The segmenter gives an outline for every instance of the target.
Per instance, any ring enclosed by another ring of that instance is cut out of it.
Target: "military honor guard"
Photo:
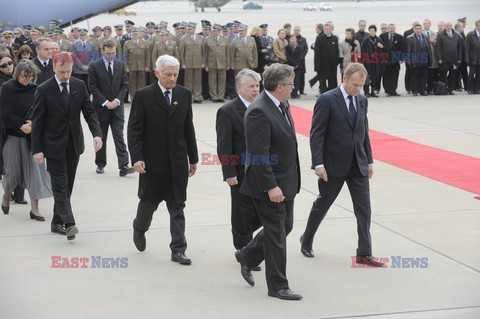
[[[148,42],[141,38],[141,31],[137,28],[132,29],[132,39],[126,42],[123,50],[127,65],[127,69],[129,73],[129,93],[132,99],[134,98],[135,92],[145,86],[145,73],[150,71],[151,60]]]
[[[204,63],[208,72],[209,92],[211,98],[213,102],[224,102],[226,82],[226,70],[230,68],[230,47],[227,38],[219,34],[223,26],[215,24],[212,29],[212,35],[207,38],[205,42],[205,59]]]
[[[180,44],[180,60],[181,66],[185,71],[185,87],[191,90],[193,95],[193,103],[202,103],[203,99],[202,94],[202,68],[204,68],[204,43],[205,39],[203,36],[195,34],[196,28],[196,23],[190,22],[187,27],[188,35],[183,38]]]

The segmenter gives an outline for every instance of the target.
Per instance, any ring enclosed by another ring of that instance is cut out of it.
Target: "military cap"
[[[462,23],[466,23],[466,17],[461,18],[457,19],[457,21]]]
[[[59,34],[63,34],[64,30],[63,32],[63,29],[56,29],[52,32],[56,35]]]
[[[155,27],[155,23],[153,22],[147,22],[146,25],[147,28],[151,27]]]
[[[130,20],[125,20],[124,23],[126,26],[132,26],[136,24]]]
[[[5,37],[12,37],[13,32],[10,30],[5,30],[4,32],[3,30],[2,36]]]
[[[103,31],[111,31],[112,30],[111,26],[107,26],[109,25],[105,26],[102,30]]]
[[[23,28],[25,30],[32,30],[32,25],[28,25],[30,24],[26,25],[23,25],[22,29]]]
[[[59,26],[62,20],[51,19],[50,22],[50,26]]]
[[[221,31],[224,32],[228,32],[229,30],[229,26],[228,28],[225,24],[224,27],[223,25]]]
[[[36,35],[39,34],[39,30],[35,28],[33,28],[30,30],[30,34],[32,35]]]
[[[146,33],[147,31],[148,30],[144,27],[140,26],[137,28],[141,31],[140,32]]]
[[[156,31],[154,32],[159,32],[161,27],[159,25],[155,25],[154,30]]]
[[[81,30],[77,27],[73,27],[71,30],[72,32],[74,31],[78,31]]]
[[[248,28],[248,26],[244,24],[240,24],[238,27],[239,30],[247,30]]]
[[[88,34],[88,30],[83,28],[79,30],[79,33],[81,36],[86,35]]]
[[[40,25],[37,29],[40,31],[45,32],[46,32],[46,31],[45,27],[41,26]]]
[[[160,21],[160,23],[159,24],[165,27],[168,27],[168,22],[164,21]]]
[[[161,31],[159,34],[162,36],[168,36],[169,34],[169,32],[167,31]]]
[[[177,22],[172,25],[174,29],[178,29],[180,25],[180,24],[181,23]]]
[[[54,31],[53,30],[49,30],[46,32],[46,36],[49,37],[55,36],[54,35]]]
[[[140,32],[139,28],[136,27],[132,29],[131,33],[134,34],[138,34]]]
[[[237,27],[242,24],[242,23],[236,20],[234,20],[232,24],[234,27]]]
[[[261,24],[259,27],[262,29],[267,29],[268,28],[268,24]]]
[[[201,20],[201,22],[202,26],[209,25],[211,25],[211,22],[207,20]]]
[[[227,28],[232,28],[234,24],[230,22],[225,25]]]
[[[214,30],[221,30],[222,29],[222,25],[218,24],[214,24],[212,28]]]
[[[291,28],[291,24],[289,23],[285,23],[283,27],[284,28]]]
[[[189,22],[187,26],[187,28],[196,28],[196,23],[192,22]]]
[[[93,32],[100,31],[103,29],[99,26],[95,26],[92,30]]]
[[[123,25],[121,24],[116,24],[118,25],[114,25],[114,28],[117,30],[123,30]]]

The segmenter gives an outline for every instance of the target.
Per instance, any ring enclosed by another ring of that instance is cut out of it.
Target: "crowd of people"
[[[237,21],[221,26],[202,19],[202,32],[197,33],[196,23],[174,23],[174,33],[168,32],[168,22],[148,22],[145,28],[136,26],[131,20],[125,21],[126,34],[122,25],[109,26],[92,28],[93,36],[85,29],[72,28],[68,36],[59,28],[60,22],[52,19],[49,31],[27,26],[4,31],[0,42],[0,110],[3,188],[2,211],[9,215],[12,194],[18,203],[26,204],[22,191],[27,188],[31,202],[30,219],[45,221],[39,210],[39,200],[53,196],[54,204],[51,231],[75,240],[78,231],[70,202],[79,159],[85,148],[83,131],[79,116],[83,114],[93,138],[96,172],[103,175],[107,162],[105,146],[110,127],[114,139],[119,175],[123,177],[136,172],[140,174],[138,193],[139,200],[136,217],[133,222],[133,241],[139,252],[146,249],[146,234],[159,204],[164,200],[170,215],[171,260],[188,266],[192,262],[186,255],[185,219],[184,212],[188,180],[197,171],[198,155],[193,119],[192,104],[208,99],[220,103],[231,100],[218,110],[216,121],[218,156],[239,158],[246,154],[264,159],[273,154],[278,156],[278,161],[234,162],[222,166],[224,180],[231,189],[232,236],[242,276],[252,287],[255,283],[251,270],[261,270],[259,264],[265,260],[268,296],[297,301],[303,297],[289,289],[286,273],[286,237],[293,227],[293,202],[300,189],[300,168],[294,122],[288,101],[305,94],[306,56],[310,49],[299,27],[286,23],[275,38],[268,35],[268,24],[252,27],[251,36],[247,36],[248,26]],[[373,157],[368,134],[367,97],[378,97],[382,83],[387,96],[397,96],[400,63],[407,65],[405,83],[407,91],[414,95],[445,94],[464,89],[470,94],[480,94],[480,20],[475,21],[475,30],[464,35],[464,21],[439,23],[437,33],[431,29],[431,23],[427,18],[421,25],[417,20],[403,35],[397,34],[395,24],[381,24],[381,34],[377,37],[377,27],[360,19],[357,32],[347,27],[343,42],[334,33],[333,22],[318,23],[316,41],[310,47],[314,52],[315,77],[309,80],[310,87],[319,82],[319,97],[315,104],[311,135],[312,168],[319,179],[319,195],[312,207],[306,229],[301,238],[301,252],[305,257],[314,258],[312,246],[315,233],[343,185],[347,183],[353,200],[359,238],[356,262],[375,267],[384,266],[371,255],[369,179],[373,176]],[[132,102],[126,144],[123,132],[125,123],[124,104],[130,98]],[[337,77],[340,71],[342,84],[338,85]]]

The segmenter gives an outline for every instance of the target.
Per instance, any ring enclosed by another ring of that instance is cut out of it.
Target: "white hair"
[[[158,57],[155,64],[156,66],[156,70],[160,72],[165,67],[175,67],[179,68],[180,67],[180,63],[179,62],[175,57],[168,55],[163,55],[159,57]]]

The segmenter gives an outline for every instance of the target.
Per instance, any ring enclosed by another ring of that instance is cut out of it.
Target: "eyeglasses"
[[[10,61],[5,63],[1,65],[0,64],[0,68],[5,68],[9,66],[13,65],[13,61]]]
[[[283,85],[288,85],[293,87],[294,85],[294,83],[286,83]]]

